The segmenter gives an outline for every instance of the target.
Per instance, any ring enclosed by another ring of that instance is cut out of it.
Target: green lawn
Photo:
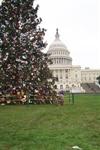
[[[77,145],[83,149],[81,150],[100,150],[100,95],[76,95],[75,98],[75,103],[74,105],[70,104],[68,104],[68,99],[69,98],[65,97],[65,102],[64,106],[46,105],[30,105],[4,106],[0,106],[0,150],[72,150],[73,145]]]

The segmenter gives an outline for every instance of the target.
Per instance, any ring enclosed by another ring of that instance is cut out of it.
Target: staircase
[[[82,83],[81,85],[83,89],[84,89],[86,93],[100,93],[100,87],[98,86],[94,83]]]

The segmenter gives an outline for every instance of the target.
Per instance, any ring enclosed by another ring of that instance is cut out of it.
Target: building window
[[[68,72],[68,69],[65,71]]]
[[[60,85],[60,89],[62,90],[63,89],[63,85]]]
[[[78,77],[76,73],[75,76],[76,79]]]
[[[66,79],[68,79],[68,74],[66,74]]]
[[[69,88],[68,84],[67,86],[66,84],[66,88]]]
[[[60,70],[60,73],[62,73],[62,70]]]
[[[60,76],[60,79],[62,79],[62,76]]]

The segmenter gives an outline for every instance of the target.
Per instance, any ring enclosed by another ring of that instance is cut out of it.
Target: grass
[[[46,105],[30,105],[4,106],[0,106],[0,150],[72,150],[73,145],[77,145],[83,149],[81,150],[100,150],[100,95],[75,95],[75,104],[73,105],[68,103],[68,98],[69,97],[65,96],[65,102],[64,106]]]

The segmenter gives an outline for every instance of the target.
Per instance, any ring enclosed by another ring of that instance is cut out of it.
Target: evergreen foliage
[[[100,76],[98,76],[97,78],[99,85],[100,83]]]
[[[17,94],[17,92],[24,92],[28,97],[31,93],[33,96],[38,95],[44,95],[44,97],[53,93],[55,93],[55,91],[53,91],[54,87],[54,79],[48,67],[48,65],[50,62],[48,55],[43,53],[42,50],[46,47],[46,43],[44,41],[45,29],[39,27],[42,20],[41,18],[38,18],[37,14],[39,6],[34,6],[34,0],[3,0],[3,1],[0,7],[0,86],[1,94]]]

